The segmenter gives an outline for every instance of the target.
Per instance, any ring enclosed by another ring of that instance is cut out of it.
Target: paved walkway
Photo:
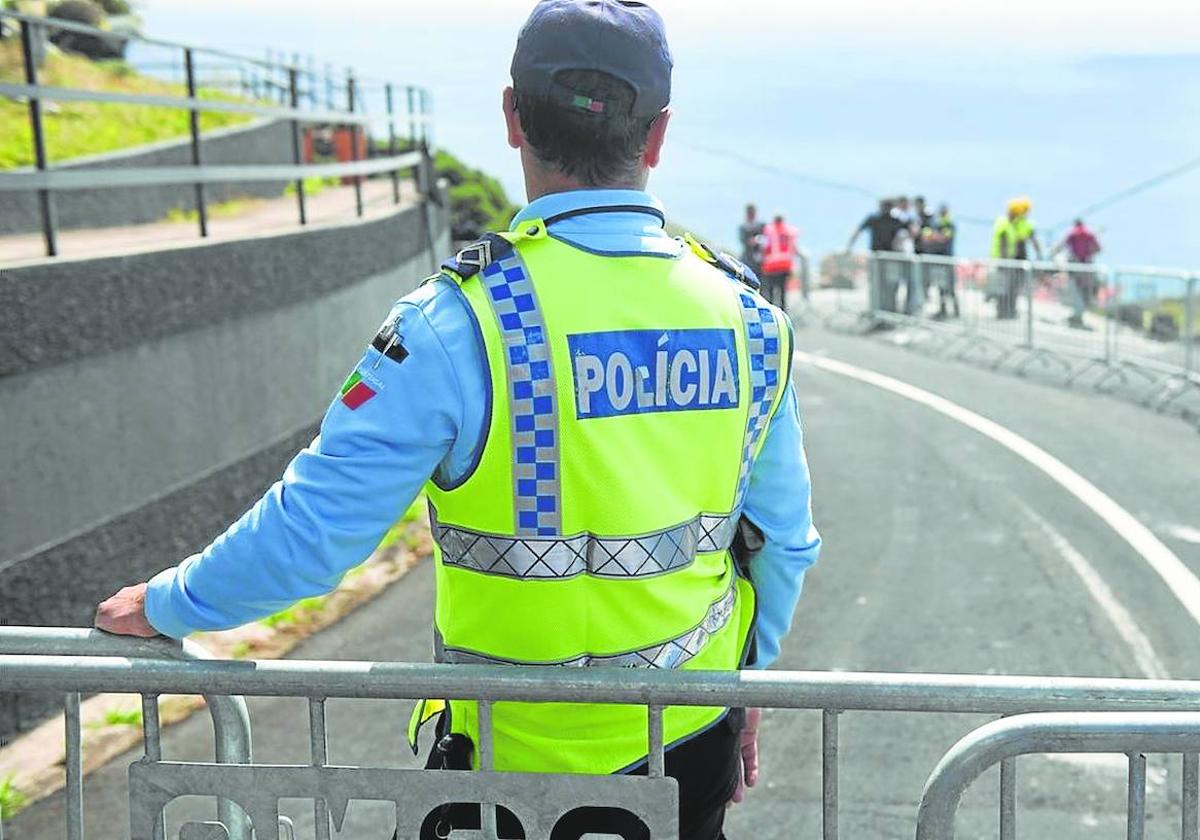
[[[197,219],[106,228],[60,231],[58,237],[59,255],[67,258],[103,256],[201,241]],[[219,241],[299,229],[297,200],[293,195],[269,200],[247,199],[245,209],[235,215],[222,215],[218,207],[209,217],[209,241]],[[319,226],[351,222],[356,216],[355,194],[352,186],[325,187],[315,195],[307,196],[306,207],[309,226]],[[7,267],[45,257],[45,241],[40,233],[0,236],[0,267]],[[388,179],[370,179],[363,184],[364,218],[383,216],[394,208],[392,182]],[[411,179],[401,182],[401,204],[413,204],[418,197]]]
[[[1032,466],[974,431],[924,406],[833,373],[801,366],[797,379],[815,485],[817,518],[828,544],[823,559],[808,579],[795,627],[778,668],[795,669],[1078,675],[1136,677],[1145,674],[1141,660],[1078,574],[1078,556],[1110,587],[1171,677],[1200,675],[1195,623],[1147,565],[1090,510]],[[1107,397],[1060,389],[916,354],[882,343],[807,327],[797,331],[798,348],[893,376],[942,395],[1026,437],[1082,474],[1143,522],[1194,571],[1200,572],[1200,528],[1194,494],[1200,437],[1183,423]],[[941,715],[848,713],[842,716],[841,828],[845,839],[911,837],[921,785],[940,755],[984,718]],[[729,837],[788,840],[820,836],[819,714],[767,711],[762,729],[762,785],[730,815]],[[1125,816],[1124,758],[1023,758],[1019,764],[1019,815],[1022,836],[1069,839],[1122,835]],[[432,569],[425,563],[369,607],[294,652],[301,658],[428,660],[431,643]],[[409,703],[330,701],[331,758],[345,764],[414,766],[403,742]],[[251,702],[258,761],[306,762],[306,705],[295,700],[265,699]],[[121,837],[126,825],[125,776],[131,753],[87,781],[89,837]],[[1148,809],[1154,824],[1178,825],[1178,758],[1151,761]],[[959,824],[961,837],[996,836],[996,776],[993,772],[969,792]],[[31,807],[8,827],[7,840],[46,840],[63,837],[61,797]],[[164,755],[199,760],[211,754],[209,723],[201,715],[166,733]],[[388,807],[354,802],[342,837],[387,840],[393,820]],[[311,805],[286,802],[302,837],[312,837]],[[195,801],[173,805],[170,821],[210,813]]]

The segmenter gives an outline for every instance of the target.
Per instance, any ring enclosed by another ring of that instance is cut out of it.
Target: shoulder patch
[[[387,358],[397,363],[402,363],[410,355],[403,343],[404,336],[399,331],[402,314],[399,306],[388,315],[371,343],[371,347]]]
[[[508,256],[514,248],[507,239],[496,234],[488,233],[480,240],[465,247],[452,258],[444,262],[441,266],[443,270],[464,281],[481,272],[489,265]]]

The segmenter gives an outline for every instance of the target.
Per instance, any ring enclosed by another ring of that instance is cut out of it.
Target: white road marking
[[[1194,544],[1200,544],[1200,529],[1185,525],[1169,525],[1166,529],[1172,536],[1180,540]]]
[[[1073,495],[1101,519],[1122,539],[1129,544],[1166,585],[1185,610],[1200,624],[1200,581],[1172,551],[1135,517],[1093,484],[1048,452],[1000,424],[938,395],[888,376],[829,358],[796,351],[796,361],[869,384],[926,406],[976,431],[1009,450],[1040,470]]]
[[[1026,515],[1038,526],[1050,544],[1080,579],[1088,593],[1128,647],[1138,668],[1147,679],[1169,679],[1167,668],[1155,651],[1149,639],[1097,571],[1069,541],[1047,521],[1022,501],[1021,507]]]

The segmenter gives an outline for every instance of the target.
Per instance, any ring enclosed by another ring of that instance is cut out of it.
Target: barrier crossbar
[[[350,799],[372,799],[395,803],[400,837],[417,836],[422,820],[447,801],[483,803],[484,837],[495,840],[496,808],[510,810],[531,838],[548,838],[559,820],[578,806],[617,807],[639,821],[654,839],[677,837],[677,786],[665,774],[662,710],[668,704],[821,710],[822,838],[836,840],[839,830],[839,717],[857,711],[1023,715],[1054,712],[1064,721],[1085,720],[1079,713],[1136,712],[1152,717],[1183,712],[1200,721],[1200,681],[1180,681],[879,673],[631,671],[627,669],[551,669],[477,665],[431,665],[373,662],[179,660],[178,656],[201,656],[197,647],[120,640],[94,631],[0,628],[0,673],[5,691],[63,692],[67,698],[68,772],[68,840],[82,838],[82,787],[77,747],[79,695],[94,692],[136,693],[144,696],[145,756],[130,769],[131,818],[135,840],[162,837],[163,807],[180,795],[224,797],[221,836],[247,840],[252,826],[277,825],[280,798],[312,799],[317,838],[330,838],[330,823],[340,831]],[[490,710],[501,701],[595,702],[646,705],[648,776],[572,776],[494,772]],[[479,773],[446,773],[412,770],[340,767],[329,764],[325,704],[332,698],[418,699],[422,696],[480,701]],[[251,738],[241,696],[307,697],[311,763],[303,766],[249,765]],[[163,693],[205,693],[218,726],[216,764],[167,761],[162,756],[154,698]],[[1000,817],[1003,837],[1015,818],[1015,757],[998,753],[1001,764]],[[216,828],[214,824],[190,824],[183,836]],[[1195,823],[1194,809],[1186,806],[1185,824]],[[1195,788],[1196,776],[1185,769],[1185,783]],[[1131,739],[1128,751],[1144,749]]]

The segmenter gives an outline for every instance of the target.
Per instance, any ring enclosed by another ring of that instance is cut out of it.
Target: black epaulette
[[[494,233],[487,233],[482,239],[467,246],[461,250],[452,258],[442,263],[441,268],[465,281],[482,271],[489,265],[510,255],[514,246],[506,239]]]
[[[755,272],[748,266],[739,260],[725,252],[719,251],[687,234],[685,239],[696,254],[706,261],[723,271],[732,278],[757,291],[760,287],[760,282]]]

